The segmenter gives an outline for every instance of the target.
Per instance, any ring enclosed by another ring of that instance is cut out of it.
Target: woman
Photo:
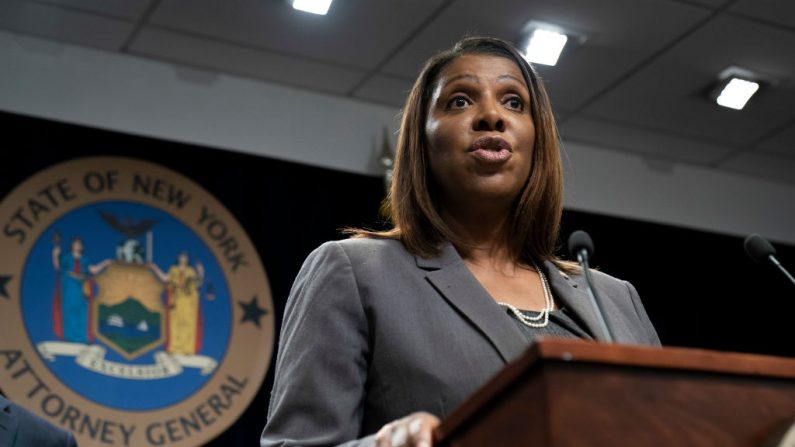
[[[100,273],[111,261],[105,260],[95,265],[91,264],[89,260],[84,254],[84,247],[82,239],[77,236],[70,241],[68,253],[61,253],[60,237],[57,233],[54,238],[54,244],[52,252],[52,260],[54,268],[58,275],[53,306],[53,326],[56,337],[65,341],[80,343],[93,343],[94,339],[91,322],[93,294],[93,288],[91,276]]]
[[[511,44],[491,38],[468,38],[426,63],[406,103],[397,149],[393,183],[389,197],[394,229],[384,232],[355,231],[357,238],[324,244],[309,256],[294,284],[285,313],[268,421],[261,439],[261,445],[327,445],[430,446],[432,430],[440,420],[504,366],[523,352],[534,337],[546,335],[592,338],[598,327],[584,292],[584,281],[574,265],[558,260],[554,254],[562,208],[562,178],[558,136],[548,98],[538,77]],[[619,343],[660,344],[632,285],[594,271],[594,276]]]
[[[200,289],[204,276],[204,269],[202,263],[197,263],[195,270],[190,264],[188,252],[179,252],[176,264],[170,267],[167,274],[162,272],[155,264],[150,264],[151,268],[166,285],[167,317],[167,336],[166,351],[171,354],[180,355],[194,355],[200,351],[202,342],[202,319],[200,301]]]

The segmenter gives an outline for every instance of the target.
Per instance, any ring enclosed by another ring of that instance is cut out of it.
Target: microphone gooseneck
[[[780,271],[786,277],[793,286],[795,286],[795,278],[783,267],[775,256],[776,252],[775,248],[766,239],[756,233],[750,235],[745,239],[744,244],[745,251],[752,260],[758,263],[771,265]]]
[[[589,257],[593,254],[594,250],[592,239],[585,231],[577,230],[571,234],[568,240],[568,244],[569,252],[576,256],[578,262],[581,264],[586,282],[586,290],[604,338],[609,343],[613,343],[615,339],[613,332],[604,317],[603,303],[599,297],[594,286],[590,271],[589,262]]]

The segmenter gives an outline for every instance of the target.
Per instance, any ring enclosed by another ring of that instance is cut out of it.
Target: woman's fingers
[[[402,447],[407,445],[408,437],[408,430],[404,424],[397,424],[391,432],[390,441],[390,445],[393,447]]]
[[[375,440],[377,447],[431,447],[432,443],[432,430],[441,423],[438,418],[431,414],[423,412],[418,412],[390,423],[381,428],[376,435]]]
[[[432,432],[440,423],[440,419],[431,414],[422,412],[424,413],[416,413],[408,417],[408,430],[411,436],[413,444],[412,445],[416,447],[431,447],[432,443]]]
[[[391,439],[390,439],[392,428],[393,422],[385,425],[376,433],[375,440],[376,447],[391,447]]]

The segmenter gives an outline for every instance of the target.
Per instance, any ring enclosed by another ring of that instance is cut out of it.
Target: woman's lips
[[[507,160],[511,157],[512,153],[509,151],[504,149],[500,150],[478,149],[470,152],[478,160],[490,163],[496,163],[503,162]]]
[[[509,143],[503,139],[498,137],[482,137],[474,141],[469,151],[477,160],[488,163],[500,163],[509,159],[512,155],[512,149]]]

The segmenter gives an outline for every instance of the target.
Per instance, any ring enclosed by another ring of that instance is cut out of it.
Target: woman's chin
[[[486,198],[494,200],[505,200],[510,202],[519,194],[522,185],[514,180],[499,176],[489,176],[487,177],[482,177],[473,185],[471,189],[473,196]]]
[[[480,209],[484,210],[503,209],[507,210],[514,202],[520,191],[519,189],[512,185],[496,184],[484,184],[482,183],[465,190],[460,191],[464,197],[459,197],[453,200],[464,205],[470,210],[476,210]]]

